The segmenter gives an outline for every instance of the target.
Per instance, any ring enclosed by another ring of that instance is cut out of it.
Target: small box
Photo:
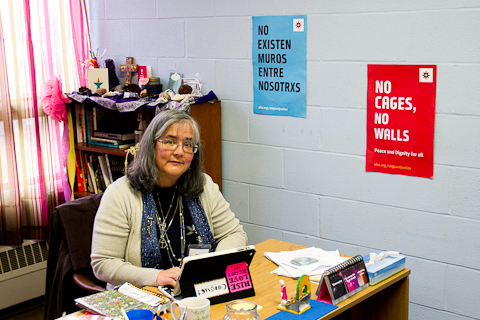
[[[366,267],[369,278],[369,283],[373,286],[402,270],[405,269],[405,264],[406,256],[398,254],[400,255],[390,255],[378,262],[372,265]],[[369,254],[363,257],[366,264],[370,260],[370,256]],[[375,253],[380,254],[382,251],[375,251]]]
[[[160,78],[156,77],[152,77],[154,78],[150,78],[148,84],[144,85],[142,84],[141,86],[142,90],[145,89],[147,90],[147,94],[151,95],[152,94],[158,94],[162,92],[162,86],[160,83]]]

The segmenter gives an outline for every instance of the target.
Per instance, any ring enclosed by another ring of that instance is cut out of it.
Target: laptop
[[[177,283],[173,291],[173,295],[178,299],[185,297],[198,296],[208,298],[211,304],[215,304],[236,299],[240,299],[256,295],[255,293],[252,280],[250,276],[249,267],[256,251],[255,246],[251,245],[232,249],[185,257],[183,261]]]

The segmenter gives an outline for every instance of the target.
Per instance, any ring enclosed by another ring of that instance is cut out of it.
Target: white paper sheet
[[[322,274],[326,270],[334,266],[347,260],[348,258],[340,256],[338,250],[332,251],[326,251],[319,248],[311,247],[292,251],[270,252],[265,252],[265,256],[270,260],[279,266],[279,268],[272,272],[279,275],[294,278],[298,278],[303,275],[313,276]]]

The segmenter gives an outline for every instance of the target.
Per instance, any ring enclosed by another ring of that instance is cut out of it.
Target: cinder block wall
[[[252,244],[272,238],[328,249],[337,249],[346,254],[365,254],[375,249],[397,250],[407,255],[407,267],[412,269],[410,280],[410,319],[480,319],[477,288],[480,284],[480,5],[477,1],[367,1],[207,0],[162,1],[158,0],[90,0],[92,46],[107,49],[106,57],[114,59],[118,69],[127,56],[133,56],[136,63],[152,66],[154,76],[159,76],[165,87],[171,65],[190,78],[199,72],[205,94],[212,89],[222,101],[223,188],[225,196],[245,226]],[[435,138],[434,179],[429,179],[365,172],[367,66],[371,64],[436,64],[438,69]],[[253,115],[252,65],[251,58],[252,16],[303,14],[308,15],[307,54],[307,119]]]

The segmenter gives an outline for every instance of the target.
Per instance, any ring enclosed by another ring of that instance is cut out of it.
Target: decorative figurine
[[[281,302],[281,306],[285,306],[286,303],[288,298],[286,290],[286,286],[284,285],[284,281],[285,280],[281,279],[279,281],[281,288],[281,296],[282,300]]]
[[[138,131],[144,131],[146,129],[147,125],[147,119],[142,118],[144,117],[144,116],[142,112],[140,112],[137,117],[137,122],[139,122]]]
[[[311,289],[311,285],[310,280],[308,275],[302,275],[299,279],[297,286],[296,294],[294,298],[284,299],[287,297],[286,290],[283,280],[280,280],[282,302],[277,307],[277,309],[297,314],[300,314],[311,308],[310,307]],[[286,300],[284,304],[284,300]]]
[[[125,85],[131,84],[132,82],[132,73],[134,72],[138,72],[138,64],[133,64],[133,57],[127,57],[126,60],[126,64],[120,66],[120,71],[126,73],[125,78]]]

